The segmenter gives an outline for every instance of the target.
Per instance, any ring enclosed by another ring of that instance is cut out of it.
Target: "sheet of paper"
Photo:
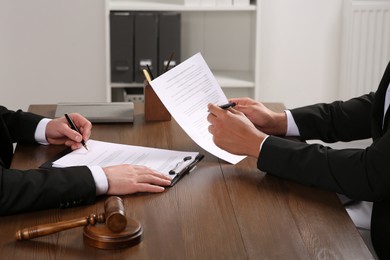
[[[80,166],[84,165],[89,166],[93,166],[97,165],[102,167],[121,164],[129,164],[146,166],[159,172],[171,176],[172,178],[176,175],[169,175],[169,171],[175,169],[193,161],[198,154],[198,152],[191,152],[179,151],[127,145],[105,142],[93,140],[89,140],[87,144],[88,146],[88,151],[85,149],[81,149],[75,150],[68,154],[53,162],[53,167],[59,167]],[[184,158],[190,156],[191,156],[192,160],[187,160],[184,164]]]
[[[230,163],[235,164],[245,158],[245,156],[239,156],[226,152],[215,145],[212,139],[212,135],[208,131],[209,122],[207,120],[208,111],[207,110],[207,104],[212,103],[220,105],[224,104],[228,101],[226,97],[211,71],[200,53],[198,53],[162,75],[150,82],[151,86],[167,109],[182,128],[197,144],[207,151],[220,158]]]

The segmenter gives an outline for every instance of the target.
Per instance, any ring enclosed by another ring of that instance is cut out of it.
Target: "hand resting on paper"
[[[159,173],[149,168],[144,166],[132,165],[120,165],[104,167],[103,170],[107,178],[108,182],[108,188],[107,195],[121,195],[130,194],[138,192],[161,192],[165,190],[163,186],[169,186],[171,182],[170,177]]]

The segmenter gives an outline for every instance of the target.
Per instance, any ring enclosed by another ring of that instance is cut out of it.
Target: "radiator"
[[[390,59],[390,0],[373,1],[367,0],[344,0],[343,5],[343,27],[341,59],[340,90],[340,94],[343,99],[349,98],[375,91],[383,74],[384,70]]]

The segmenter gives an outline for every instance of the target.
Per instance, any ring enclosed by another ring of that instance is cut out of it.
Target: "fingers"
[[[62,126],[59,128],[59,132],[65,137],[66,137],[72,141],[79,143],[82,141],[83,136],[75,130],[71,129],[70,126],[66,125]]]
[[[91,134],[92,125],[90,121],[89,121],[81,115],[77,113],[71,113],[69,116],[80,132],[73,130],[67,121],[64,117],[52,120],[48,125],[50,124],[50,128],[48,127],[46,133],[47,138],[50,144],[64,144],[72,148],[74,150],[82,147],[81,140],[87,141]]]
[[[208,122],[212,125],[216,125],[220,124],[224,122],[228,122],[232,115],[242,115],[243,113],[233,108],[223,109],[213,104],[208,104],[209,115],[207,117]]]
[[[221,117],[226,116],[228,112],[230,112],[234,114],[240,114],[240,112],[231,107],[227,109],[223,109],[218,106],[217,106],[213,104],[209,103],[208,105],[208,109],[209,113],[213,114],[214,116]]]
[[[111,166],[103,168],[103,170],[106,174],[109,185],[109,189],[107,193],[113,195],[119,195],[130,194],[138,192],[161,192],[165,190],[164,186],[169,186],[171,183],[171,178],[168,176],[159,173],[149,168],[144,166],[130,165],[118,165],[116,166]]]
[[[236,107],[237,105],[239,106],[243,106],[252,104],[256,103],[256,101],[252,99],[247,97],[242,97],[244,98],[231,98],[230,97],[229,102],[233,102],[236,103]]]
[[[137,186],[137,191],[135,192],[146,192],[157,193],[162,192],[166,189],[164,187],[153,185],[146,183],[139,183]]]
[[[216,116],[220,114],[220,113],[224,110],[215,105],[211,103],[208,104],[208,109],[209,113],[210,113]]]
[[[90,138],[92,127],[92,123],[84,117],[78,113],[71,113],[70,115],[72,119],[75,124],[79,129],[82,135],[83,140],[86,141]]]
[[[155,172],[145,167],[146,169],[137,175],[137,182],[142,183],[149,183],[166,186],[169,185],[170,185],[171,178],[169,176]]]

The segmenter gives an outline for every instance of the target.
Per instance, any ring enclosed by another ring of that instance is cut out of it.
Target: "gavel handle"
[[[16,240],[22,241],[23,240],[28,240],[34,238],[48,235],[63,231],[69,229],[77,227],[86,226],[90,224],[94,225],[96,222],[101,223],[105,223],[105,217],[103,212],[98,215],[92,214],[89,216],[76,219],[72,220],[57,222],[58,223],[45,224],[27,228],[22,229],[17,231],[15,235]]]

